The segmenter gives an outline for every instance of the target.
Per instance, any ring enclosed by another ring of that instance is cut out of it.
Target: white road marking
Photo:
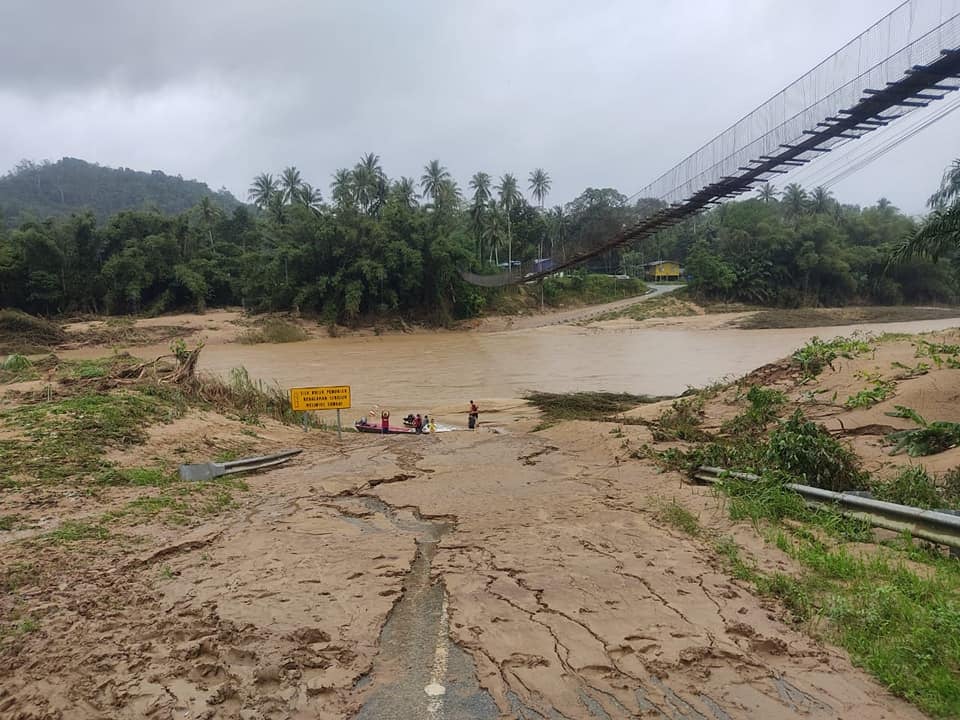
[[[446,676],[448,657],[448,620],[447,616],[448,608],[447,597],[444,591],[440,612],[431,681],[423,690],[428,697],[427,710],[431,719],[441,720],[444,716],[444,697],[446,690],[443,684]]]

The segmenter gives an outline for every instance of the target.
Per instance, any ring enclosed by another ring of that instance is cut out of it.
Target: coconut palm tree
[[[293,203],[296,200],[302,180],[299,170],[293,166],[289,166],[282,171],[280,182],[285,202]]]
[[[248,198],[252,200],[255,205],[262,210],[266,208],[272,196],[278,192],[278,185],[272,174],[262,173],[255,177],[251,186],[248,191]]]
[[[222,210],[211,201],[210,197],[205,195],[201,199],[197,206],[197,211],[207,233],[209,245],[213,246],[212,226],[217,219],[222,216]]]
[[[552,184],[549,175],[541,168],[537,168],[529,174],[529,189],[534,200],[536,200],[539,207],[542,212],[545,198],[548,194]]]
[[[929,199],[928,204],[934,209],[915,232],[906,238],[894,252],[892,260],[902,262],[915,256],[928,257],[936,261],[945,254],[960,247],[960,158],[945,171],[939,188]],[[888,212],[892,206],[888,200],[882,198],[876,205],[881,211]]]
[[[320,191],[314,188],[308,183],[302,181],[296,195],[296,201],[305,206],[316,211],[320,209],[322,198]]]
[[[413,208],[417,205],[415,184],[413,179],[408,177],[402,177],[393,184],[393,192],[400,203],[408,208]]]
[[[771,183],[768,182],[761,186],[758,197],[765,203],[768,203],[776,201],[779,193]]]
[[[427,197],[431,198],[435,206],[443,191],[444,182],[450,180],[451,176],[447,168],[441,165],[439,160],[432,160],[424,168],[424,172],[420,179],[420,183],[423,197]]]
[[[810,203],[813,210],[816,214],[824,213],[828,211],[833,201],[831,192],[822,186],[818,186],[814,190],[810,198]]]
[[[523,199],[518,187],[516,178],[509,172],[500,177],[500,182],[495,188],[499,194],[500,205],[503,209],[505,214],[507,234],[508,258],[508,268],[512,273],[512,239],[511,212]]]
[[[436,205],[437,209],[456,209],[461,201],[462,194],[458,185],[452,178],[447,178],[441,183],[439,193],[436,199]]]
[[[934,209],[944,209],[953,201],[960,198],[960,159],[956,159],[952,164],[944,173],[939,189],[928,199],[928,206]]]
[[[353,172],[341,167],[334,175],[331,184],[331,195],[338,208],[345,208],[354,205],[356,201]]]
[[[492,199],[487,205],[484,215],[484,222],[482,230],[482,240],[489,253],[488,261],[499,266],[499,250],[505,237],[506,220],[505,214]]]
[[[934,210],[925,220],[917,231],[904,240],[894,251],[893,261],[905,261],[915,256],[928,257],[935,261],[945,254],[960,247],[960,198],[948,207]]]
[[[808,196],[807,192],[797,183],[792,183],[786,186],[783,195],[783,201],[787,207],[788,213],[794,216],[798,216],[803,213],[806,207]]]
[[[469,182],[469,186],[473,192],[473,201],[474,207],[485,205],[491,197],[491,178],[489,174],[481,171],[474,174]]]
[[[365,212],[376,214],[385,202],[388,189],[388,182],[385,174],[380,165],[379,156],[373,153],[366,153],[352,170],[354,192],[357,202]]]

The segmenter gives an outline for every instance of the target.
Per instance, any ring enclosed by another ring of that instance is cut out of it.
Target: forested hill
[[[26,160],[20,162],[17,167],[0,178],[0,216],[4,225],[11,228],[30,215],[39,219],[72,213],[81,210],[91,210],[101,221],[122,210],[154,208],[164,213],[181,213],[195,205],[205,196],[211,196],[214,203],[229,211],[241,204],[226,190],[214,192],[204,183],[166,174],[160,171],[143,172],[124,168],[109,168],[74,158],[63,158],[55,163],[45,161],[38,163]]]

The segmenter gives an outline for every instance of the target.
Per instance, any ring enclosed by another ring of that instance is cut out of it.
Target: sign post
[[[301,412],[336,409],[337,413],[338,439],[342,440],[342,431],[340,410],[351,408],[351,386],[318,386],[294,388],[289,389],[291,408],[292,410]]]

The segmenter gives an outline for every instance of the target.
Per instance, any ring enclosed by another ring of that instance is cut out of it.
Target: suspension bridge
[[[619,233],[573,255],[527,262],[492,276],[463,271],[464,280],[476,285],[492,287],[535,281],[598,257],[616,248],[649,237],[723,201],[755,190],[756,186],[814,164],[826,187],[858,170],[960,107],[960,0],[907,0],[830,56],[632,196],[659,199],[665,206]]]

